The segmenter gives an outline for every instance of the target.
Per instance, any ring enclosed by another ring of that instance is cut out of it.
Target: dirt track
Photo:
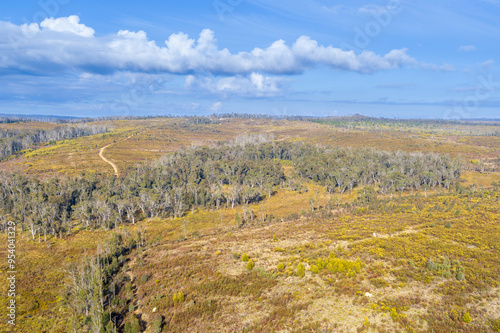
[[[103,154],[104,150],[112,144],[109,144],[99,149],[99,157],[105,162],[109,164],[113,167],[114,173],[117,177],[119,175],[119,171],[115,163],[114,163],[106,158]]]

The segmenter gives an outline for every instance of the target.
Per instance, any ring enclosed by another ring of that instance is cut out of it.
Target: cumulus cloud
[[[61,71],[75,71],[104,74],[123,71],[151,73],[194,74],[206,73],[217,75],[235,76],[217,83],[230,89],[245,90],[244,86],[254,89],[260,84],[272,90],[278,82],[269,77],[260,81],[256,73],[283,75],[297,74],[318,66],[326,66],[333,70],[342,71],[352,71],[366,74],[408,66],[417,67],[422,66],[429,69],[444,70],[437,65],[421,64],[409,55],[407,49],[395,49],[382,56],[365,50],[360,53],[348,51],[329,45],[321,45],[316,41],[307,36],[301,36],[289,46],[284,40],[277,40],[267,47],[232,53],[227,49],[219,49],[214,32],[208,29],[203,29],[196,40],[181,32],[170,35],[162,45],[150,40],[144,31],[135,31],[121,30],[114,34],[96,37],[93,29],[81,23],[77,15],[67,17],[46,19],[38,25],[37,23],[17,25],[0,20],[0,73],[7,72],[39,73]]]
[[[255,72],[271,74],[297,74],[316,66],[327,66],[334,70],[368,73],[396,68],[417,63],[415,59],[408,55],[406,49],[394,49],[383,56],[365,50],[359,54],[331,46],[324,46],[307,36],[301,36],[290,46],[282,40],[276,41],[266,48],[256,48],[252,50],[232,53],[227,49],[219,49],[213,31],[205,28],[196,40],[181,32],[173,34],[165,41],[163,46],[149,39],[144,31],[119,30],[116,34],[96,37],[93,29],[82,24],[77,15],[67,17],[46,19],[38,25],[37,23],[18,25],[0,21],[0,58],[3,60],[0,69],[27,72],[39,72],[45,70],[76,70],[95,73],[111,73],[117,71],[125,71],[184,74],[209,73],[216,75],[249,75]]]
[[[235,76],[216,78],[205,76],[198,76],[188,75],[185,79],[185,88],[200,89],[205,90],[211,93],[215,93],[224,96],[234,95],[250,97],[271,97],[281,94],[286,84],[291,80],[280,77],[273,77],[265,76],[259,73],[251,73],[250,75],[244,76],[239,75]]]
[[[406,65],[413,64],[417,64],[416,60],[407,54],[407,49],[401,49],[393,50],[382,57],[372,52],[366,50],[357,55],[354,51],[346,51],[330,46],[326,46],[318,45],[317,41],[313,40],[309,37],[305,36],[300,36],[292,47],[293,54],[302,64],[322,64],[327,65],[335,69],[340,69],[360,72],[363,73],[371,73],[380,70],[385,70],[392,69]]]
[[[474,51],[476,50],[476,46],[472,45],[463,45],[461,46],[460,46],[458,50],[462,52],[467,52]]]
[[[55,19],[53,18],[48,18],[42,21],[40,24],[41,27],[46,30],[50,30],[58,32],[66,32],[78,35],[84,37],[94,37],[94,29],[88,27],[83,24],[80,24],[80,19],[77,15],[73,15],[68,17],[63,17]]]

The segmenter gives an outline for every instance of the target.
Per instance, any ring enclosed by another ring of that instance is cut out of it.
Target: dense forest
[[[45,239],[50,235],[70,234],[76,223],[81,228],[95,228],[112,229],[123,223],[135,223],[137,218],[162,216],[181,217],[189,210],[197,208],[214,209],[224,206],[247,205],[272,195],[277,187],[300,191],[305,190],[303,183],[310,182],[321,184],[329,192],[345,193],[359,186],[369,186],[384,194],[422,188],[449,187],[459,178],[462,167],[460,160],[454,160],[445,155],[416,153],[390,152],[372,149],[326,148],[305,143],[267,142],[262,138],[251,138],[209,148],[186,149],[166,156],[153,163],[139,164],[134,171],[123,177],[95,174],[83,175],[63,181],[57,178],[43,181],[20,174],[10,175],[0,174],[0,208],[20,222],[22,229],[30,231],[32,238]],[[284,167],[288,164],[293,166],[294,172],[285,177]],[[243,222],[252,216],[244,216]]]
[[[52,129],[19,130],[14,129],[4,130],[0,131],[0,161],[25,149],[32,149],[43,143],[53,143],[57,141],[98,134],[107,133],[109,129],[104,125],[78,125],[76,126],[59,126]]]

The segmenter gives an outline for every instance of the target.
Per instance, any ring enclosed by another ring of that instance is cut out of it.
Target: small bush
[[[249,257],[245,252],[242,256],[242,261],[247,262],[249,261]]]
[[[430,258],[427,263],[427,268],[430,270],[434,270],[435,268],[435,263],[433,259],[431,258]]]
[[[111,320],[107,323],[105,331],[108,332],[116,332],[116,328],[112,321]]]
[[[146,273],[147,274],[143,274],[141,277],[141,283],[145,283],[150,279],[150,275]]]
[[[300,263],[297,265],[297,269],[296,274],[298,277],[304,277],[305,275],[305,268],[304,264]]]
[[[276,279],[277,275],[267,271],[261,268],[255,268],[254,272],[260,276],[265,278],[268,279]]]
[[[285,265],[281,262],[277,265],[277,269],[280,270],[281,270],[285,269]]]
[[[451,228],[451,223],[450,222],[446,222],[445,227],[447,228]]]
[[[491,326],[493,331],[495,332],[499,332],[500,333],[500,318],[497,319],[493,321],[492,322]]]
[[[398,314],[396,308],[391,308],[390,313],[390,315],[393,320],[397,320],[398,316]]]
[[[180,292],[174,294],[173,298],[173,302],[176,303],[182,303],[185,299],[184,293],[182,291],[178,291]]]
[[[252,270],[254,267],[254,262],[251,260],[249,260],[246,266],[246,267],[248,270]]]
[[[155,333],[161,333],[162,329],[163,322],[163,318],[162,316],[157,314],[153,319],[152,324],[152,328],[154,332]]]
[[[371,279],[369,282],[377,288],[381,288],[386,287],[390,284],[384,279],[382,278],[374,278],[376,279]]]
[[[467,312],[465,312],[462,317],[462,318],[465,323],[469,323],[473,320],[472,319],[469,313]]]
[[[125,333],[139,333],[140,331],[140,325],[138,320],[133,314],[125,324]]]

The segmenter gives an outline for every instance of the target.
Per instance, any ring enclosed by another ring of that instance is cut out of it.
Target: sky
[[[40,114],[84,117],[162,115],[207,115],[215,113],[245,113],[274,115],[339,116],[358,114],[377,117],[454,119],[467,118],[500,118],[500,19],[500,0],[410,0],[336,1],[310,0],[266,1],[262,0],[152,1],[3,0],[0,7],[0,114]]]

